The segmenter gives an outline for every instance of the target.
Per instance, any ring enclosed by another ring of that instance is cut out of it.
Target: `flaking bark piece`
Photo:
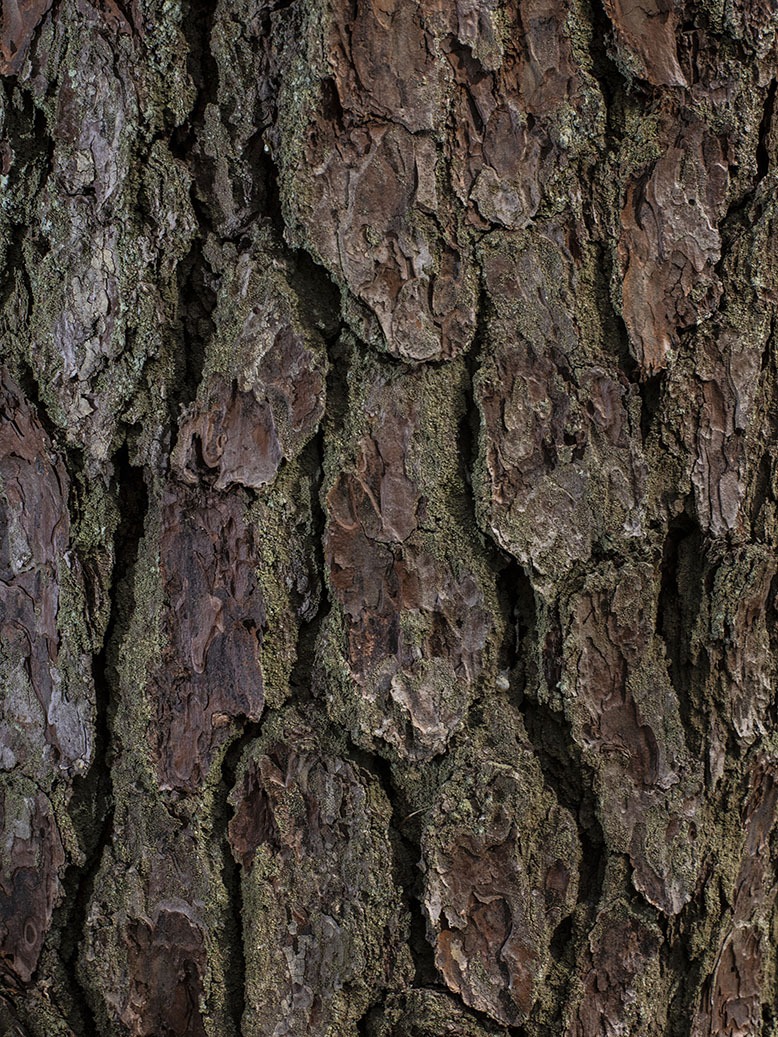
[[[218,865],[213,865],[198,832],[135,788],[128,797],[122,787],[115,817],[129,835],[122,841],[112,841],[103,857],[86,920],[85,938],[79,948],[78,975],[101,1033],[134,1037],[205,1037],[221,1025],[221,1032],[231,1033],[224,1012],[225,982],[221,925],[224,896]]]
[[[327,2],[312,8],[310,18],[301,28],[307,47],[285,44],[287,61],[280,69],[279,124],[270,132],[279,142],[280,189],[294,238],[322,263],[345,290],[343,313],[359,336],[384,348],[390,353],[411,363],[452,358],[468,348],[475,332],[477,283],[468,242],[457,235],[457,219],[449,198],[436,186],[446,166],[441,142],[447,114],[445,65],[439,58],[434,5],[391,2],[387,4],[369,2],[350,9]],[[304,106],[294,80],[302,73],[308,82]]]
[[[205,779],[217,749],[234,733],[233,724],[239,720],[259,720],[264,706],[263,680],[259,656],[260,641],[265,622],[264,604],[255,569],[254,529],[246,522],[244,501],[237,495],[205,494],[171,483],[163,499],[159,562],[165,603],[161,626],[163,648],[161,662],[150,680],[149,693],[155,706],[156,718],[153,735],[160,787],[194,792]]]
[[[491,735],[468,751],[453,778],[442,787],[434,807],[426,814],[421,846],[425,877],[423,901],[428,920],[428,937],[434,942],[436,966],[447,986],[470,1006],[509,1026],[526,1022],[541,991],[551,963],[550,945],[555,930],[575,908],[581,851],[574,819],[545,786],[540,768],[517,714],[498,706],[491,711]]]
[[[483,420],[475,486],[480,517],[499,543],[523,564],[533,566],[536,586],[546,587],[580,561],[588,560],[597,541],[629,541],[641,534],[647,469],[639,441],[639,405],[610,357],[594,352],[597,328],[587,328],[579,304],[587,274],[577,242],[566,240],[561,228],[549,228],[546,234],[494,236],[493,244],[484,248],[484,276],[491,307],[488,312],[490,347],[474,380],[475,395]]]
[[[455,472],[461,462],[457,449],[458,421],[462,419],[461,368],[452,363],[447,370],[399,372],[387,380],[381,369],[370,363],[354,368],[354,407],[365,414],[341,438],[341,459],[333,465],[324,502],[327,518],[324,543],[326,574],[335,606],[323,626],[316,685],[323,687],[331,715],[349,728],[356,743],[419,761],[440,753],[462,723],[468,706],[487,677],[496,624],[490,617],[493,579],[474,549],[475,530],[438,472]],[[426,463],[432,443],[441,445],[435,472]]]
[[[128,968],[131,979],[129,1001],[124,1010],[123,1020],[132,1034],[138,1037],[155,1037],[163,1026],[166,1037],[206,1037],[206,1030],[200,1010],[200,1003],[203,993],[205,954],[202,930],[181,911],[160,907],[152,920],[134,919],[127,927]]]
[[[64,869],[66,857],[51,801],[30,783],[19,781],[14,788],[0,789],[0,830],[3,840],[3,854],[0,863],[0,977],[14,985],[19,981],[29,983],[36,969],[44,939],[51,923],[52,914],[61,894],[60,876]]]
[[[613,852],[628,854],[633,868],[632,883],[652,905],[669,915],[677,915],[694,894],[708,830],[703,793],[703,764],[689,751],[677,694],[670,681],[663,646],[655,632],[655,618],[645,610],[644,602],[657,599],[658,573],[646,563],[601,567],[599,574],[588,576],[582,589],[565,604],[562,680],[559,684],[574,739],[598,776],[599,813],[606,841]]]
[[[60,880],[68,859],[55,802],[65,805],[71,796],[73,778],[85,774],[93,759],[94,691],[88,657],[83,649],[87,639],[82,570],[72,549],[67,473],[35,411],[6,369],[0,370],[0,772],[4,772],[0,808],[0,834],[3,850],[0,860],[0,969],[14,980],[28,983],[36,970],[43,942],[62,891]]]
[[[721,240],[718,225],[726,209],[729,181],[729,158],[726,138],[716,134],[695,117],[674,115],[660,131],[666,147],[651,167],[627,183],[621,217],[618,255],[623,275],[621,288],[623,317],[629,334],[631,350],[646,378],[662,370],[672,362],[679,346],[681,330],[703,323],[717,310],[722,289],[716,266],[721,254]]]
[[[235,485],[258,489],[272,483],[283,460],[295,457],[315,432],[324,413],[326,358],[320,342],[312,346],[290,320],[274,312],[258,312],[256,308],[246,315],[237,348],[245,363],[232,380],[216,372],[202,385],[198,400],[182,416],[179,438],[171,461],[186,483],[195,486],[200,478],[213,478],[216,490],[224,490]],[[255,356],[251,356],[248,343],[253,341]]]
[[[637,74],[655,86],[684,87],[688,85],[678,61],[678,43],[676,35],[679,25],[679,17],[671,0],[605,0],[604,7],[614,26],[618,43],[626,58],[625,65],[634,68]]]
[[[739,864],[733,888],[731,906],[720,933],[711,972],[702,986],[694,1013],[691,1031],[692,1037],[712,1037],[720,1033],[743,1037],[759,1032],[763,1018],[763,1004],[768,994],[771,966],[775,954],[770,922],[778,892],[778,880],[775,867],[776,809],[778,805],[778,761],[773,754],[757,753],[746,774],[745,789],[740,811],[743,837],[739,850]]]
[[[656,925],[633,911],[616,897],[609,897],[610,903],[600,910],[582,948],[574,975],[566,1028],[563,1032],[566,1037],[610,1037],[614,1034],[640,1033],[646,1037],[661,1037],[666,1033],[668,1004],[670,1000],[669,978],[662,970],[659,958],[663,935]]]
[[[20,72],[37,28],[52,5],[53,0],[2,0],[2,31],[0,35],[0,76],[14,76]]]
[[[404,944],[407,937],[407,915],[393,877],[393,853],[389,833],[391,808],[376,779],[348,759],[293,711],[273,715],[243,761],[230,799],[236,811],[229,827],[230,846],[242,869],[244,943],[246,958],[246,1005],[242,1031],[249,1037],[307,1034],[311,1037],[356,1035],[356,1022],[385,989],[401,988],[409,978],[410,960]]]

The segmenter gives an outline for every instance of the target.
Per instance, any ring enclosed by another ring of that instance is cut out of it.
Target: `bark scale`
[[[3,0],[0,40],[0,331],[2,335],[0,715],[0,1029],[28,1037],[274,1035],[434,1036],[778,1035],[776,560],[777,14],[774,3],[592,0],[217,0]]]

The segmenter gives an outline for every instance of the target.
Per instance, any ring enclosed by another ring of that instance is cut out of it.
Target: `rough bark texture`
[[[777,677],[778,308],[778,11],[771,0],[272,0],[2,0],[0,123],[0,512],[0,1031],[25,1037],[498,1037],[696,1037],[778,1035],[778,748]]]

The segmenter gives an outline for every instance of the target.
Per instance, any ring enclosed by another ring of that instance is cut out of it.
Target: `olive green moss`
[[[246,961],[246,1002],[242,1032],[249,1037],[264,1037],[283,1015],[295,1027],[313,1026],[325,1037],[356,1036],[356,1024],[382,989],[401,989],[411,977],[411,961],[406,945],[408,918],[393,876],[393,852],[389,837],[392,809],[374,776],[344,759],[344,741],[312,714],[307,722],[293,709],[274,711],[241,760],[231,801],[238,810],[247,772],[252,769],[261,785],[268,782],[265,823],[273,826],[274,834],[262,833],[251,860],[242,869],[243,924]],[[321,827],[324,845],[318,846],[310,833]],[[324,782],[325,798],[316,800],[319,780]],[[258,767],[266,762],[270,777],[259,777]],[[272,774],[280,766],[280,783]]]
[[[475,606],[491,617],[477,674],[470,680],[455,672],[448,660],[441,657],[420,661],[421,672],[401,675],[410,685],[410,694],[421,692],[427,702],[438,703],[438,713],[447,712],[455,726],[462,725],[469,707],[497,679],[498,652],[504,633],[495,583],[495,563],[474,522],[468,488],[467,458],[463,455],[469,376],[463,360],[418,370],[382,363],[346,340],[348,403],[344,426],[326,427],[323,505],[342,472],[359,472],[361,454],[379,432],[381,409],[398,396],[412,404],[409,446],[404,459],[405,474],[418,496],[417,527],[409,536],[409,557],[424,557],[455,585],[466,578],[473,581],[479,599]],[[381,667],[365,676],[364,689],[355,683],[348,664],[348,620],[334,590],[330,587],[331,609],[325,618],[317,648],[316,682],[323,690],[331,717],[350,731],[355,743],[382,752],[395,761],[408,752],[414,756],[443,750],[451,731],[442,731],[433,745],[406,743],[408,724],[415,728],[415,720],[406,705],[380,691]],[[400,626],[409,644],[423,645],[433,629],[434,613],[424,608],[401,610]]]
[[[506,1033],[505,1029],[478,1017],[462,1006],[456,998],[441,991],[429,989],[412,989],[401,995],[390,995],[383,1006],[368,1017],[368,1037],[500,1037]]]

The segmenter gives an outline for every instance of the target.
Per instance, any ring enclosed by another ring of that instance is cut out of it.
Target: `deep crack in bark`
[[[129,463],[127,446],[123,445],[114,458],[114,477],[119,509],[119,523],[114,534],[114,569],[110,612],[101,650],[93,659],[96,708],[94,760],[87,774],[74,780],[73,795],[69,810],[82,844],[85,861],[82,866],[69,868],[65,882],[71,884],[62,909],[69,915],[62,927],[63,939],[61,954],[82,1014],[80,1025],[85,1037],[97,1037],[99,1030],[79,975],[78,954],[85,941],[89,906],[104,852],[113,840],[114,811],[112,777],[111,712],[115,708],[116,664],[121,644],[128,628],[133,605],[132,580],[148,506],[148,497],[142,469]]]
[[[246,723],[241,733],[231,744],[225,754],[222,764],[219,794],[214,799],[213,817],[215,830],[219,832],[223,855],[222,878],[230,907],[228,916],[224,920],[224,941],[226,956],[226,1001],[236,1036],[242,1033],[242,1021],[246,1008],[246,961],[243,937],[243,915],[242,870],[240,864],[234,858],[228,837],[228,826],[235,812],[228,802],[228,797],[234,788],[237,769],[247,747],[261,734],[262,720]]]

